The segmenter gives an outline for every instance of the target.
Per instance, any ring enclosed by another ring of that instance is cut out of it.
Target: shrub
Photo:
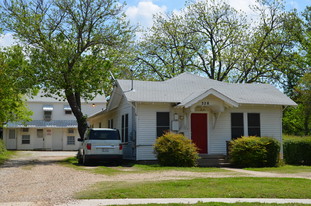
[[[172,166],[189,167],[196,166],[198,158],[199,158],[198,151],[197,147],[191,141],[181,134],[176,134],[168,132],[162,136],[157,139],[154,148],[158,161],[161,166]]]
[[[235,140],[231,141],[229,147],[230,147],[229,154],[230,160],[232,164],[238,167],[269,167],[276,166],[278,162],[280,149],[280,143],[276,139],[267,137],[243,137]]]
[[[306,138],[300,137],[289,137],[284,140],[283,148],[284,152],[284,159],[287,164],[300,165],[311,165],[311,137],[304,137]]]
[[[3,140],[0,139],[0,155],[2,155],[6,153],[7,151],[5,146]]]

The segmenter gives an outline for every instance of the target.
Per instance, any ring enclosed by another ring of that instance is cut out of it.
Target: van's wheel
[[[88,166],[89,165],[89,161],[86,156],[87,155],[83,154],[82,162],[84,166]]]

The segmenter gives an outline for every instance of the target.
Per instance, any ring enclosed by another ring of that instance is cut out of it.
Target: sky
[[[183,8],[185,4],[186,0],[120,0],[123,1],[127,4],[125,8],[125,12],[130,21],[134,25],[140,25],[145,28],[152,26],[152,16],[157,13],[162,12],[172,12],[177,11]],[[284,0],[285,2],[286,9],[290,10],[295,8],[301,13],[307,5],[311,6],[311,0]],[[249,5],[255,4],[256,0],[226,0],[229,4],[238,10],[241,10],[247,13],[250,13]],[[0,46],[10,46],[14,41],[11,33],[5,33],[0,38]]]

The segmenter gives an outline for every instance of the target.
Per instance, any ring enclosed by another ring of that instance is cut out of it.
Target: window
[[[43,129],[37,129],[37,138],[43,138]]]
[[[52,111],[44,111],[44,120],[47,121],[51,121]]]
[[[70,110],[65,110],[65,114],[71,115],[72,113],[72,111]]]
[[[69,114],[68,115],[72,114],[72,111],[70,106],[69,105],[65,105],[64,108],[65,114]]]
[[[248,116],[248,136],[255,136],[259,137],[261,136],[260,127],[260,114],[258,113],[248,113],[247,118]]]
[[[67,145],[75,145],[75,136],[67,136]]]
[[[113,119],[109,119],[111,120],[108,120],[108,128],[113,128]]]
[[[72,128],[68,128],[67,132],[71,134],[75,133],[74,132],[74,129]]]
[[[244,135],[244,122],[243,113],[231,113],[231,138],[234,139],[238,138]]]
[[[22,128],[22,132],[29,132],[29,128]]]
[[[22,135],[22,144],[30,144],[30,135]]]
[[[15,139],[15,130],[14,129],[10,129],[9,132],[9,139]]]
[[[157,120],[156,121],[157,133],[157,137],[159,137],[163,135],[166,131],[169,131],[170,127],[169,112],[157,112],[156,115]]]
[[[99,124],[99,128],[101,128],[101,121]]]
[[[124,114],[126,115],[122,115],[122,142],[128,142],[128,114]]]

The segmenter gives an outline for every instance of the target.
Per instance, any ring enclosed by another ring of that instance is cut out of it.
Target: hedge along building
[[[51,97],[45,97],[41,91],[38,95],[27,100],[27,107],[33,112],[32,121],[24,123],[18,122],[10,122],[5,125],[3,137],[7,149],[28,150],[77,150],[80,144],[77,140],[79,136],[76,119],[72,112],[68,103],[64,101],[59,101]],[[106,103],[105,96],[98,95],[91,101],[86,102],[86,101],[81,102],[82,111],[84,114],[89,116],[105,109],[106,107]]]
[[[106,110],[100,112],[88,118],[89,123],[94,127],[102,126],[119,129],[124,143],[124,158],[138,160],[152,160],[156,159],[153,149],[153,145],[157,137],[161,136],[163,132],[169,130],[178,133],[182,133],[197,145],[201,154],[227,154],[226,142],[238,137],[245,136],[270,136],[282,142],[282,112],[285,106],[295,106],[297,104],[273,86],[266,84],[239,84],[220,82],[188,73],[184,73],[166,81],[146,81],[116,80],[115,86]]]

